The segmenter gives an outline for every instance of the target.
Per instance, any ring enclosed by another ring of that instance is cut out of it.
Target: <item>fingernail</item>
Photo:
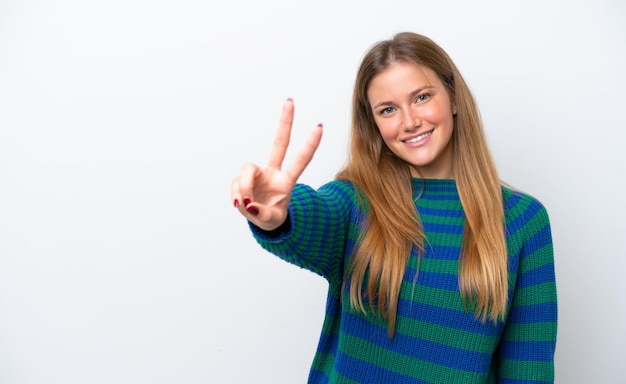
[[[249,212],[249,213],[253,215],[257,215],[259,212],[258,208],[254,206],[252,206],[245,209]]]
[[[234,207],[237,208],[238,208],[240,204],[238,199],[235,199],[234,202]]]
[[[243,201],[244,206],[246,206],[250,204],[251,203],[251,199],[249,197],[245,197],[244,196]]]
[[[318,123],[318,126],[322,128],[323,128],[323,124],[322,123]]]
[[[289,97],[288,96],[287,101],[293,101],[293,98]]]

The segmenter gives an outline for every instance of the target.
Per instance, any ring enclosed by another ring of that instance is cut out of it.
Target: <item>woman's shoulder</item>
[[[536,197],[528,193],[515,188],[509,185],[503,185],[502,188],[503,201],[506,221],[510,222],[514,220],[526,222],[531,221],[538,221],[547,224],[549,221],[547,210],[543,203]]]

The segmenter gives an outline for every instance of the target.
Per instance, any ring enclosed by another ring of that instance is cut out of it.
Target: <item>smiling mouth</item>
[[[426,132],[419,135],[413,138],[407,140],[403,140],[403,142],[408,143],[415,143],[420,141],[423,140],[431,135],[433,131],[432,130],[427,132]]]

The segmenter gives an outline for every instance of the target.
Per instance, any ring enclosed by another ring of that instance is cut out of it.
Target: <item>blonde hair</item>
[[[375,76],[399,62],[414,63],[427,67],[434,71],[443,83],[456,110],[452,137],[453,171],[466,220],[462,243],[459,270],[459,284],[463,299],[482,321],[489,319],[495,322],[504,317],[508,296],[507,251],[504,229],[504,216],[501,183],[487,145],[478,109],[471,93],[460,73],[446,52],[428,37],[404,31],[387,40],[376,43],[364,56],[357,74],[353,95],[350,149],[346,166],[337,174],[337,178],[352,182],[365,197],[363,201],[367,214],[367,220],[346,272],[344,283],[349,284],[351,308],[367,314],[363,299],[368,299],[370,308],[387,321],[389,338],[394,334],[400,288],[411,249],[415,245],[422,254],[424,249],[425,234],[412,197],[412,178],[408,164],[393,154],[383,141],[375,122],[367,96],[369,84]]]

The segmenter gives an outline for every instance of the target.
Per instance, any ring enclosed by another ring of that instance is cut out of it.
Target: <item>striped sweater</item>
[[[458,282],[458,263],[465,218],[454,179],[425,179],[423,193],[415,203],[426,233],[426,246],[417,272],[417,251],[414,247],[408,262],[400,293],[395,336],[388,339],[386,323],[373,314],[365,315],[350,308],[348,287],[342,288],[343,277],[365,216],[358,203],[354,188],[349,182],[333,180],[317,190],[299,183],[293,191],[288,211],[288,226],[280,233],[264,232],[250,223],[251,231],[261,246],[284,260],[323,276],[329,283],[325,317],[318,346],[308,379],[308,383],[377,383],[453,384],[494,383],[509,384],[552,383],[554,379],[554,359],[557,325],[557,303],[552,240],[547,212],[540,202],[528,195],[503,187],[509,267],[509,305],[505,320],[496,324],[477,320],[475,314],[464,310]],[[414,198],[422,189],[422,179],[413,179]]]

